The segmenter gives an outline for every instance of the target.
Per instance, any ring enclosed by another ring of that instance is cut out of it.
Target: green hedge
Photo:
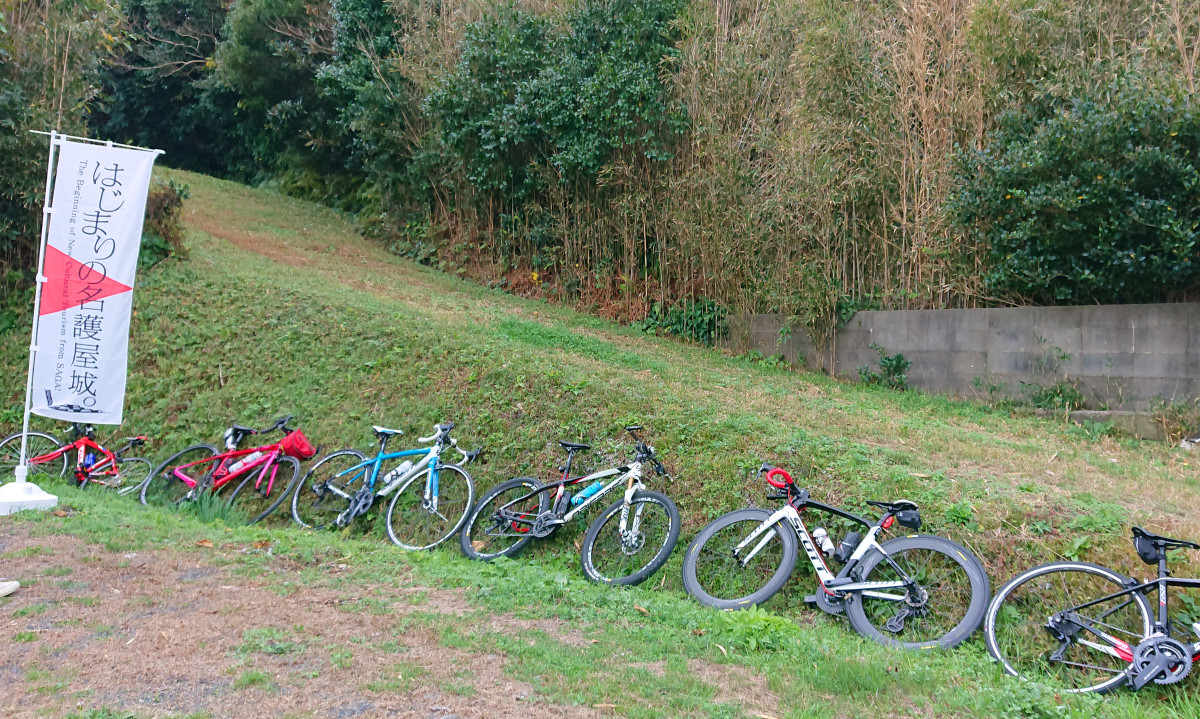
[[[1200,114],[1193,106],[1171,94],[1133,86],[1120,89],[1110,100],[1080,99],[1052,116],[1009,115],[984,152],[962,155],[960,189],[950,203],[954,221],[984,246],[989,263],[985,279],[991,292],[1003,298],[1017,298],[1040,304],[1126,303],[1170,301],[1200,286],[1200,171],[1196,164],[1200,145]]]

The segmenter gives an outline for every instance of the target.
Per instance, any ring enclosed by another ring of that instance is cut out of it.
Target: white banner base
[[[59,498],[44,491],[36,485],[25,480],[25,475],[29,469],[24,466],[17,466],[16,471],[17,480],[0,486],[0,516],[6,515],[25,510],[46,510],[55,507]]]

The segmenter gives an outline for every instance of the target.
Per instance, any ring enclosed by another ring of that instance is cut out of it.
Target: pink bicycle
[[[293,417],[282,417],[267,429],[257,430],[235,424],[224,433],[226,452],[219,452],[214,446],[201,444],[183,450],[160,464],[141,487],[141,503],[175,506],[197,499],[206,492],[217,493],[223,488],[240,480],[226,502],[228,506],[236,505],[248,515],[251,525],[266,518],[290,495],[299,476],[301,461],[311,458],[317,453],[302,432],[287,426]],[[247,449],[238,449],[242,442],[251,435],[265,434],[279,429],[285,434],[278,442]]]

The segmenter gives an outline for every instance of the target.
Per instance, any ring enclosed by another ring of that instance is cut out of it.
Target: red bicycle
[[[72,424],[74,440],[65,444],[52,435],[40,432],[28,432],[26,454],[30,481],[36,482],[38,477],[51,479],[67,477],[68,464],[73,463],[72,483],[81,488],[93,483],[125,495],[138,490],[150,474],[151,462],[145,458],[124,456],[126,452],[144,445],[146,436],[129,437],[121,449],[109,450],[96,441],[94,425]],[[20,460],[22,433],[16,433],[0,441],[0,476],[11,476]]]
[[[225,452],[219,453],[214,446],[202,444],[187,448],[167,459],[154,470],[142,487],[140,497],[142,503],[175,506],[197,499],[207,493],[216,493],[226,486],[240,480],[226,502],[227,506],[238,505],[249,517],[249,523],[256,523],[271,514],[291,493],[300,473],[300,462],[314,456],[316,452],[303,432],[287,427],[293,417],[282,417],[267,429],[257,430],[235,424],[224,432]],[[247,449],[238,449],[248,436],[269,433],[280,429],[285,434],[279,442]]]

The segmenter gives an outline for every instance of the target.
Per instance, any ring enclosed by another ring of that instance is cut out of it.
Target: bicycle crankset
[[[844,596],[831,596],[824,589],[819,587],[817,592],[813,595],[810,595],[805,598],[806,603],[814,603],[822,610],[831,615],[842,615],[845,611],[845,606],[846,600]]]
[[[562,523],[552,510],[541,513],[534,521],[529,533],[535,537],[542,538],[549,536]]]
[[[1140,690],[1151,682],[1161,685],[1174,684],[1184,679],[1190,672],[1193,662],[1191,652],[1184,644],[1164,636],[1158,636],[1143,640],[1135,649],[1132,663],[1129,670],[1128,681],[1133,690]]]
[[[353,519],[366,513],[373,504],[375,497],[373,490],[365,487],[357,491],[350,500],[348,508],[340,513],[335,522],[336,526],[341,527],[347,526]]]

